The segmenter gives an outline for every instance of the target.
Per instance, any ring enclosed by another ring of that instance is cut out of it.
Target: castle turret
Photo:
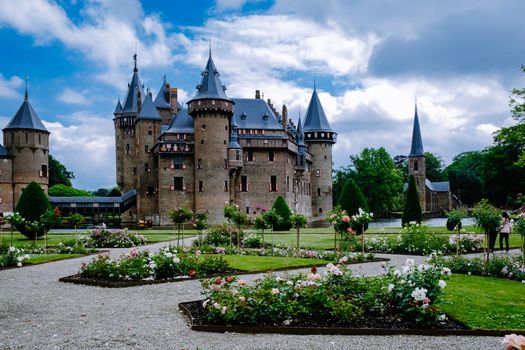
[[[188,111],[194,120],[195,156],[195,209],[207,208],[210,214],[210,222],[215,223],[222,222],[224,205],[230,201],[229,189],[230,183],[227,146],[230,135],[229,129],[230,119],[233,114],[233,108],[234,102],[228,98],[225,92],[226,88],[221,84],[220,75],[216,68],[212,58],[210,50],[207,64],[203,72],[201,81],[197,88],[197,93],[188,103]]]
[[[4,142],[4,148],[0,150],[6,160],[11,161],[11,168],[5,175],[11,174],[11,190],[12,194],[11,198],[2,198],[2,202],[11,204],[8,210],[13,210],[20,196],[23,189],[32,181],[39,183],[44,190],[47,191],[48,185],[49,132],[45,127],[29,101],[28,93],[26,87],[25,97],[24,101],[14,116],[3,130]]]
[[[119,109],[120,101],[118,103],[114,115],[114,122],[116,138],[116,155],[117,163],[116,172],[117,176],[116,181],[124,193],[138,186],[137,175],[138,171],[136,161],[137,151],[136,147],[135,126],[136,120],[142,108],[142,104],[145,96],[142,84],[138,75],[137,60],[137,54],[133,55],[134,63],[133,75],[131,81],[128,85],[128,90],[123,105]]]
[[[417,107],[417,103],[416,102],[411,145],[410,155],[408,155],[409,165],[409,174],[414,176],[420,200],[421,207],[423,211],[426,210],[426,187],[425,183],[426,175],[426,166],[422,139],[419,122]]]
[[[177,114],[182,108],[181,104],[177,100],[177,88],[170,88],[170,84],[166,81],[166,77],[164,76],[162,85],[154,101],[154,105],[158,110],[160,114],[161,118],[161,125],[169,125],[173,115]]]
[[[312,172],[311,176],[312,190],[312,212],[313,220],[319,220],[323,219],[325,214],[332,209],[332,147],[336,140],[337,135],[331,128],[328,121],[318,96],[315,86],[307,111],[303,127],[304,139],[309,151],[312,155]]]

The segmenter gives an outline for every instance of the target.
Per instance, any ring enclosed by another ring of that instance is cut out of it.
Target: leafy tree
[[[475,227],[482,229],[484,231],[486,238],[486,259],[488,263],[489,257],[489,250],[490,246],[489,244],[491,235],[495,239],[494,235],[498,232],[502,221],[501,215],[501,211],[492,205],[487,199],[483,199],[483,200],[475,205],[472,211],[472,216],[475,222]]]
[[[50,155],[49,155],[48,159],[49,169],[49,188],[57,184],[61,184],[70,187],[72,186],[71,180],[75,178],[73,172],[67,170],[67,168],[61,163]]]
[[[349,178],[355,178],[355,172],[350,170],[348,167],[341,167],[341,168],[333,171],[333,176],[332,194],[333,206],[335,207],[341,194],[342,189],[344,185]]]
[[[26,221],[38,222],[43,214],[51,208],[48,198],[40,185],[35,182],[32,182],[23,190],[15,209]],[[16,228],[29,239],[35,239],[45,234],[44,230],[29,230],[20,225]]]
[[[414,221],[421,224],[422,218],[422,211],[419,199],[419,195],[417,190],[416,183],[414,176],[410,174],[409,178],[408,187],[405,196],[405,200],[403,213],[402,218],[402,226],[406,226],[409,222]]]
[[[51,187],[50,187],[48,191],[48,195],[54,197],[90,197],[91,193],[88,191],[73,188],[73,187],[66,186],[62,184],[57,184]]]
[[[197,229],[198,233],[198,241],[202,246],[203,242],[203,238],[202,231],[206,229],[208,226],[207,219],[208,221],[208,211],[205,209],[200,209],[195,212],[194,219],[194,227]]]
[[[353,168],[356,174],[355,179],[357,184],[360,188],[368,201],[369,209],[376,213],[382,213],[395,210],[399,208],[403,184],[402,172],[396,167],[392,159],[383,147],[378,149],[370,148],[366,148],[358,155],[350,156]]]
[[[286,202],[282,196],[278,196],[271,209],[275,209],[276,214],[281,217],[281,220],[274,225],[273,230],[275,231],[289,231],[292,226],[290,219],[291,219],[292,213],[289,207]]]
[[[107,197],[118,197],[122,196],[122,192],[120,188],[117,186],[111,189],[107,195]]]
[[[468,205],[473,205],[481,200],[483,187],[483,172],[484,154],[479,151],[471,151],[462,153],[453,158],[452,162],[444,171],[450,182],[451,192],[457,196],[462,202]]]
[[[300,230],[301,228],[305,228],[307,225],[307,217],[301,214],[292,214],[290,221],[292,225],[292,227],[296,229],[296,253],[297,257],[300,257]]]
[[[369,210],[367,202],[360,189],[353,179],[348,179],[343,187],[338,200],[337,204],[350,215],[357,214],[360,208],[368,212]]]
[[[92,195],[98,197],[105,197],[109,194],[110,190],[105,188],[100,188],[92,192]]]
[[[408,156],[404,155],[396,155],[393,159],[395,166],[401,171],[403,176],[403,180],[406,182],[408,179]]]
[[[429,152],[425,152],[424,155],[425,159],[426,171],[426,178],[433,182],[436,181],[446,181],[446,176],[444,172],[445,165],[443,159],[439,155]]]
[[[193,212],[189,208],[185,207],[177,208],[168,210],[168,216],[173,223],[177,225],[178,231],[177,238],[177,246],[179,246],[179,241],[182,236],[182,245],[184,245],[184,235],[183,224],[191,220],[193,216]]]

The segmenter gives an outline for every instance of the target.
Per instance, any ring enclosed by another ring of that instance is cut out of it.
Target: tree
[[[67,168],[61,163],[50,155],[49,155],[48,159],[49,169],[49,188],[57,184],[61,184],[70,187],[72,186],[71,180],[75,178],[73,172],[67,170]]]
[[[118,197],[122,196],[122,192],[120,188],[117,186],[111,189],[107,195],[107,197]]]
[[[457,196],[462,202],[468,205],[472,205],[480,201],[482,197],[483,183],[482,179],[483,175],[482,171],[484,160],[484,154],[480,151],[463,152],[452,159],[452,163],[443,171],[450,181],[450,186],[451,192]]]
[[[430,152],[425,152],[424,155],[425,159],[426,173],[426,178],[433,182],[438,181],[446,181],[446,176],[444,172],[445,165],[443,159],[438,154],[434,154]]]
[[[48,198],[40,185],[35,182],[32,182],[23,190],[15,209],[26,221],[33,222],[38,222],[43,214],[51,208]],[[17,225],[18,230],[29,239],[35,239],[45,234],[44,230],[30,230],[21,225]]]
[[[92,192],[92,195],[98,197],[105,197],[109,195],[110,190],[106,188],[100,188]]]
[[[401,171],[395,165],[390,156],[383,147],[378,149],[370,148],[365,148],[359,155],[355,155],[350,157],[353,167],[356,173],[356,182],[362,191],[368,202],[370,210],[376,213],[382,213],[397,210],[400,206],[400,202],[403,185],[403,180]]]
[[[487,263],[489,260],[489,249],[491,248],[490,244],[491,238],[495,240],[495,235],[499,230],[501,223],[502,219],[501,215],[501,211],[492,205],[487,199],[483,199],[483,200],[475,205],[472,211],[472,216],[475,222],[475,227],[482,229],[484,231],[486,240],[486,257]]]
[[[344,185],[338,199],[337,204],[350,215],[357,214],[360,208],[368,212],[369,210],[367,202],[360,189],[353,179],[348,179]]]
[[[400,170],[403,176],[403,180],[406,182],[408,179],[408,156],[404,155],[396,155],[393,159],[396,168]]]
[[[408,187],[405,196],[405,200],[402,218],[402,225],[403,227],[412,221],[419,223],[421,223],[422,219],[422,211],[419,199],[419,195],[417,189],[415,179],[413,175],[410,175],[409,178]]]
[[[208,221],[208,211],[205,209],[200,209],[195,212],[194,219],[194,225],[198,232],[198,241],[201,246],[203,243],[203,237],[202,233],[208,226],[207,219]]]
[[[235,224],[238,230],[237,239],[238,247],[240,247],[240,242],[242,231],[242,227],[248,220],[247,214],[243,212],[239,209],[238,205],[234,204],[229,204],[224,207],[224,216],[230,224]],[[230,229],[230,247],[231,249],[233,244],[232,241],[232,235],[233,233]]]
[[[274,231],[288,231],[291,229],[292,225],[290,220],[292,213],[289,207],[286,202],[282,196],[278,196],[272,207],[281,219],[273,228]]]
[[[300,230],[301,228],[305,228],[307,225],[307,217],[301,214],[292,214],[292,215],[290,219],[292,227],[296,229],[296,253],[297,257],[300,257]]]
[[[183,224],[191,220],[193,216],[193,212],[189,208],[185,207],[177,208],[168,210],[168,216],[173,223],[177,225],[178,229],[177,240],[177,246],[179,246],[179,241],[182,236],[182,247],[184,244],[184,237]]]
[[[90,197],[91,193],[87,191],[78,189],[61,184],[57,184],[51,187],[50,187],[48,191],[48,195],[52,197]]]

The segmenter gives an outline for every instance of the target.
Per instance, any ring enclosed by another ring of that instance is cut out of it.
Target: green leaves
[[[406,226],[409,222],[414,221],[421,224],[422,218],[422,209],[419,201],[419,197],[414,176],[410,175],[409,179],[408,188],[405,195],[405,202],[403,211],[402,222],[402,226]]]

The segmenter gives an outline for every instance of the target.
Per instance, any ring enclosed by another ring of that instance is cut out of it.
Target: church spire
[[[423,144],[422,139],[419,122],[417,106],[417,101],[416,99],[415,106],[415,111],[413,127],[412,139],[411,148],[410,152],[409,157],[416,156],[423,156],[424,154]]]

